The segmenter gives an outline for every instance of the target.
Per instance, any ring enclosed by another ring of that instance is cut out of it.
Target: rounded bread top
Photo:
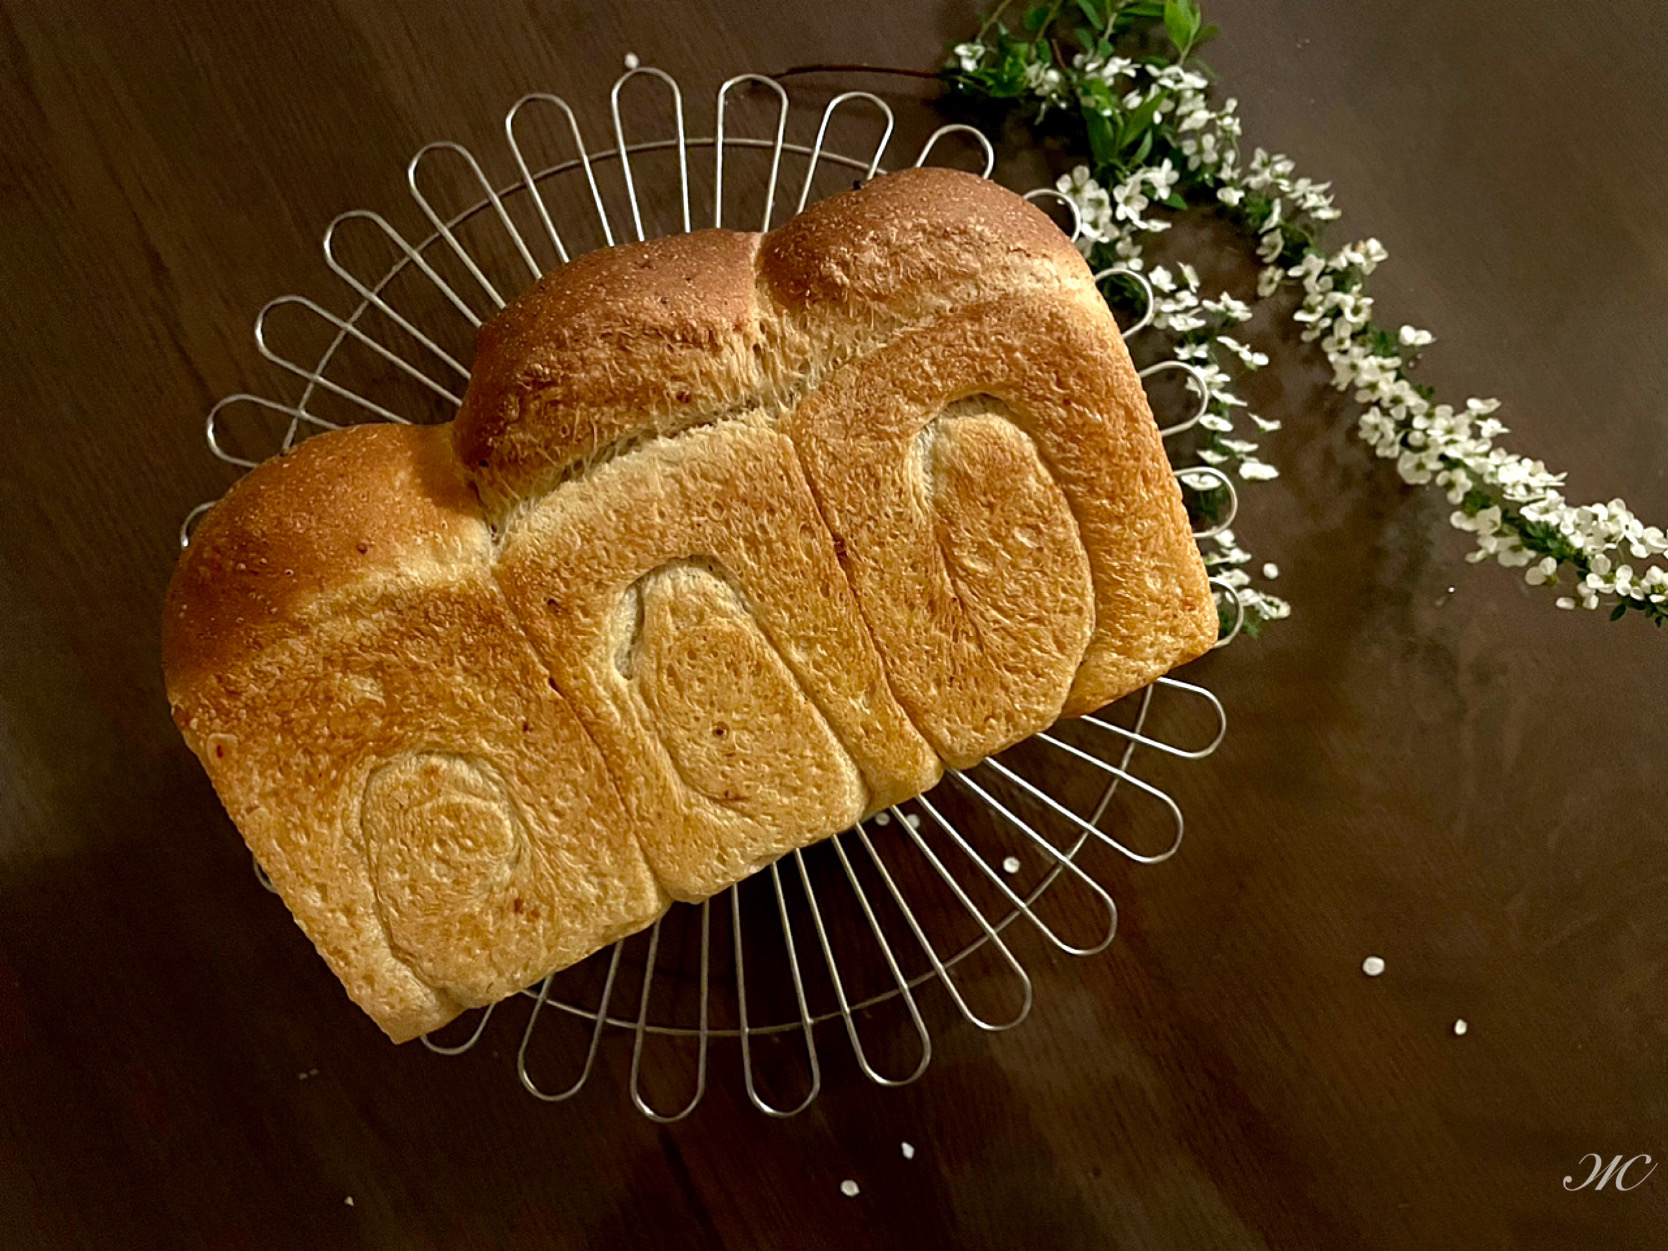
[[[806,347],[783,323],[851,324],[854,336],[879,323],[906,321],[961,299],[988,295],[1018,268],[1088,281],[1088,269],[1068,239],[1047,216],[1011,191],[971,173],[938,167],[895,172],[818,203],[766,236],[711,229],[588,253],[552,271],[481,329],[468,388],[456,422],[454,447],[494,512],[551,489],[563,478],[634,438],[680,430],[782,399],[782,380],[804,368]]]
[[[863,317],[871,306],[914,302],[922,294],[960,288],[1017,260],[1061,264],[1075,271],[1085,268],[1081,256],[1052,220],[1020,196],[994,182],[964,171],[926,166],[900,171],[823,201],[766,236],[760,252],[759,268],[770,296],[790,313],[818,307]]]
[[[265,639],[294,630],[307,601],[372,575],[412,576],[425,563],[479,562],[484,570],[490,557],[490,538],[477,497],[459,471],[449,445],[450,427],[367,424],[319,434],[252,470],[201,520],[170,581],[164,607],[162,654],[167,689],[173,697],[199,675],[222,673],[242,658],[260,650]]]

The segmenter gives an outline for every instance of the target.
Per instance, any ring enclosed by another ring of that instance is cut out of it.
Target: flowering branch
[[[1322,227],[1339,216],[1327,184],[1296,176],[1293,161],[1258,149],[1247,163],[1240,155],[1241,125],[1233,98],[1213,107],[1206,76],[1188,63],[1197,47],[1217,32],[1203,23],[1197,0],[1054,0],[1025,10],[1017,33],[1002,21],[1006,3],[987,19],[975,40],[955,46],[941,74],[957,93],[1018,108],[1035,129],[1057,133],[1089,158],[1056,184],[1079,212],[1079,245],[1093,267],[1145,271],[1154,293],[1155,325],[1178,336],[1177,355],[1197,367],[1205,381],[1207,445],[1200,457],[1253,483],[1278,476],[1252,441],[1238,436],[1233,376],[1268,362],[1228,332],[1252,311],[1228,293],[1206,298],[1191,266],[1146,268],[1146,243],[1172,223],[1161,211],[1210,206],[1243,229],[1262,265],[1256,294],[1265,299],[1286,284],[1303,290],[1295,317],[1305,341],[1318,342],[1334,369],[1333,385],[1367,406],[1356,423],[1360,436],[1409,483],[1438,485],[1456,507],[1450,521],[1478,543],[1468,557],[1524,569],[1527,583],[1560,589],[1559,608],[1610,606],[1613,620],[1636,609],[1660,625],[1668,618],[1668,573],[1658,564],[1633,565],[1668,553],[1664,531],[1643,525],[1621,501],[1572,506],[1560,491],[1565,477],[1496,444],[1507,428],[1493,416],[1499,401],[1473,398],[1460,407],[1435,403],[1432,389],[1412,381],[1410,372],[1432,335],[1409,325],[1392,332],[1374,323],[1366,279],[1388,254],[1373,238],[1329,253],[1318,246]],[[1250,555],[1226,532],[1204,559],[1242,596],[1249,627],[1289,613],[1288,605],[1250,586]],[[1247,411],[1242,415],[1259,433],[1279,426]]]

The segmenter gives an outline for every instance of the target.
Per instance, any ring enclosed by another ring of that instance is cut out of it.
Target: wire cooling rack
[[[1022,919],[1059,953],[1085,957],[1113,942],[1119,914],[1108,885],[1125,867],[1167,861],[1182,843],[1184,814],[1165,786],[1135,771],[1182,765],[1209,757],[1227,732],[1222,704],[1204,687],[1167,676],[1101,713],[1062,723],[831,839],[792,854],[708,902],[676,906],[650,928],[423,1042],[438,1056],[473,1050],[513,1002],[528,1005],[515,1054],[520,1083],[539,1100],[566,1101],[585,1087],[609,1030],[630,1032],[629,1097],[643,1115],[665,1123],[690,1115],[705,1093],[711,1040],[737,1039],[746,1097],[765,1114],[789,1117],[811,1106],[823,1084],[816,1025],[840,1021],[857,1070],[884,1087],[920,1078],[932,1059],[932,1034],[917,995],[935,982],[969,1025],[993,1033],[1019,1025],[1032,1008],[1032,983],[1008,933]],[[422,224],[403,231],[379,212],[352,210],[332,221],[323,238],[326,264],[357,301],[345,317],[304,296],[285,295],[263,307],[254,324],[258,351],[302,384],[293,404],[246,392],[224,398],[207,414],[206,440],[215,457],[244,470],[315,432],[362,420],[446,421],[460,404],[475,329],[551,266],[592,247],[696,228],[695,202],[710,192],[710,225],[769,229],[829,191],[881,174],[897,121],[886,101],[866,91],[843,91],[822,105],[811,144],[789,141],[790,94],[777,80],[751,73],[727,80],[717,91],[712,136],[690,137],[680,84],[630,56],[609,97],[614,147],[591,152],[574,110],[558,95],[530,93],[505,114],[504,137],[518,177],[496,185],[471,150],[455,142],[429,143],[408,162],[405,179]],[[996,152],[978,129],[953,123],[934,130],[913,157],[918,167],[958,146],[992,175]],[[663,88],[663,138],[628,141],[623,99],[632,82]],[[1187,490],[1226,489],[1227,517],[1195,537],[1220,533],[1238,510],[1232,483],[1216,468],[1190,464],[1175,471]],[[1203,412],[1203,386],[1188,363],[1164,358],[1140,373],[1180,372],[1200,404],[1192,414],[1160,429],[1167,439],[1193,427]],[[737,134],[742,99],[775,107],[762,137]],[[1140,274],[1113,268],[1095,277],[1128,281],[1143,292],[1147,309],[1123,336],[1127,340],[1152,322],[1152,292]],[[861,157],[834,150],[833,129],[866,128]],[[1080,229],[1073,206],[1051,187],[1026,194],[1068,215],[1073,239]],[[572,144],[565,160],[529,154],[554,131]],[[1244,622],[1233,587],[1212,580],[1234,619],[1225,644]],[[796,199],[786,210],[783,184],[802,162]],[[202,504],[181,524],[181,546],[211,504]],[[275,319],[287,309],[303,315],[280,333]],[[465,206],[443,211],[434,184]]]

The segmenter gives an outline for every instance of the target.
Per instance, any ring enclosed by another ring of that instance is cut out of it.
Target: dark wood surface
[[[962,5],[442,3],[8,0],[0,6],[0,569],[0,1243],[8,1247],[874,1246],[1226,1248],[1668,1247],[1668,1169],[1628,1193],[1564,1190],[1588,1153],[1668,1155],[1668,848],[1663,828],[1665,642],[1647,625],[1559,613],[1506,570],[1466,566],[1439,496],[1406,490],[1358,442],[1316,356],[1288,340],[1253,394],[1285,427],[1269,447],[1285,478],[1249,493],[1241,534],[1281,568],[1293,619],[1196,667],[1230,706],[1233,732],[1215,761],[1184,776],[1190,840],[1172,863],[1118,877],[1124,929],[1106,956],[1067,961],[1022,942],[1038,982],[1035,1013],[1015,1032],[987,1037],[926,997],[939,1048],[924,1080],[900,1091],[870,1087],[829,1034],[824,1095],[798,1120],[771,1122],[745,1104],[733,1051],[717,1050],[707,1100],[686,1123],[658,1129],[626,1108],[627,1049],[610,1039],[590,1088],[568,1105],[540,1106],[513,1086],[513,1029],[461,1061],[390,1047],[341,994],[284,913],[251,879],[246,854],[168,719],[156,661],[158,608],[182,512],[229,481],[202,446],[201,415],[220,394],[279,387],[249,342],[252,313],[275,293],[328,290],[316,239],[341,208],[398,203],[400,163],[424,141],[448,136],[490,147],[505,106],[529,88],[560,90],[602,131],[605,93],[627,49],[679,74],[700,109],[725,75],[822,59],[925,67],[975,20]],[[1568,471],[1574,498],[1625,497],[1650,519],[1668,518],[1668,148],[1668,37],[1655,4],[1213,2],[1226,35],[1208,56],[1247,115],[1247,136],[1336,181],[1350,234],[1376,233],[1393,252],[1377,286],[1385,315],[1435,330],[1425,376],[1450,396],[1500,394],[1515,444]],[[1369,981],[1358,966],[1376,951],[1390,971]]]

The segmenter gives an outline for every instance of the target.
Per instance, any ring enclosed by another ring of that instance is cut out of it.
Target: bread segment
[[[165,609],[163,664],[175,718],[275,887],[356,1001],[397,1041],[437,1028],[465,1007],[489,1003],[653,921],[673,899],[703,899],[765,865],[1048,725],[1132,691],[1215,641],[1216,613],[1175,483],[1132,365],[1082,258],[1046,217],[1011,193],[966,173],[914,169],[822,203],[766,237],[713,230],[590,254],[553,271],[482,329],[467,395],[454,423],[439,428],[361,427],[319,436],[252,472],[204,520],[176,572]]]
[[[793,848],[844,827],[871,808],[900,801],[937,781],[938,762],[893,697],[789,440],[756,424],[733,422],[652,443],[545,497],[516,523],[505,543],[498,576],[540,652],[612,761],[650,862],[670,894],[691,900],[711,894]],[[698,689],[714,700],[706,728],[690,697]],[[682,774],[678,764],[716,757],[726,764]],[[717,792],[700,780],[728,776]],[[682,590],[690,593],[682,605],[668,602]],[[692,739],[720,740],[697,750]]]
[[[796,444],[894,684],[940,754],[959,767],[1005,747],[1063,715],[1088,712],[1140,687],[1215,641],[1214,605],[1176,486],[1138,381],[1104,303],[1073,294],[1025,294],[948,313],[836,372],[784,419],[782,429]],[[968,396],[984,396],[1014,433],[999,437],[1001,426],[948,416]],[[929,453],[938,467],[929,477],[920,466]]]
[[[365,426],[319,436],[252,472],[202,524],[170,591],[163,640],[174,717],[273,885],[353,997],[397,1041],[437,1028],[465,1008],[490,1003],[652,921],[669,902],[651,874],[603,757],[549,677],[493,578],[488,530],[452,459],[444,428]],[[239,575],[273,579],[271,593],[232,600],[224,592]],[[241,609],[213,639],[196,627],[229,602]]]

